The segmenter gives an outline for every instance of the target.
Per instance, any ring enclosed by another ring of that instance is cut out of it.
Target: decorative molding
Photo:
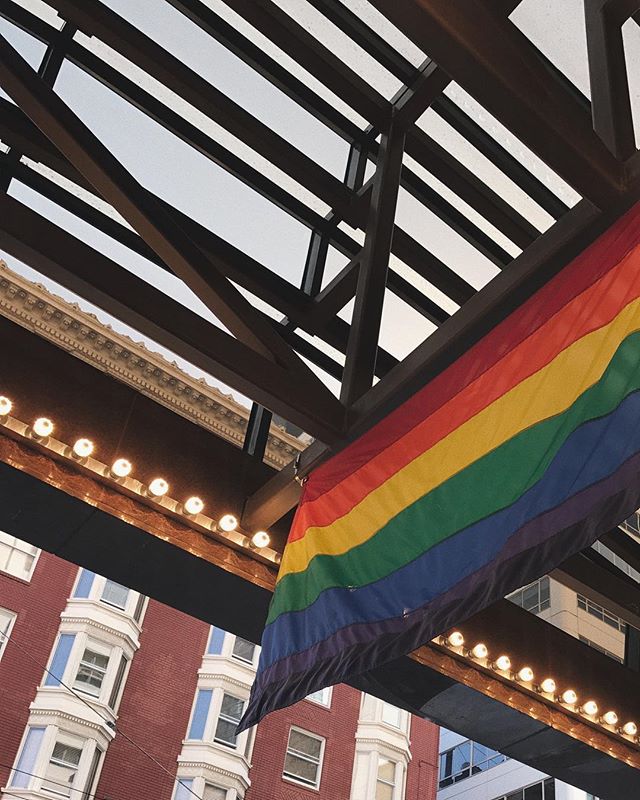
[[[0,258],[0,315],[51,342],[96,368],[114,377],[187,419],[241,447],[249,418],[249,409],[204,380],[192,377],[175,363],[152,351],[145,345],[115,331],[92,314],[82,310],[78,304],[67,302],[41,285],[25,278],[12,270]],[[272,422],[264,462],[280,470],[310,443],[310,436],[298,438]]]

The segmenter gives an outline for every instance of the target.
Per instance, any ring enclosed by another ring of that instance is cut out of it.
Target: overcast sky
[[[71,64],[64,63],[55,90],[145,186],[293,283],[300,285],[310,231]],[[348,149],[346,142],[301,108],[163,0],[105,0],[107,4],[192,67],[195,71],[342,180]],[[511,18],[585,94],[589,94],[582,0],[524,0]],[[400,192],[397,221],[404,229],[479,289],[497,273],[496,267],[405,192]],[[213,322],[213,316],[181,282],[14,182],[10,193]],[[118,67],[234,152],[244,157],[324,215],[327,206],[218,126],[98,42],[80,35],[78,40]],[[543,231],[552,219],[470,146],[430,110],[419,123]],[[331,25],[305,0],[276,0],[384,95],[390,98],[400,85],[396,79]],[[388,292],[383,317],[382,344],[393,354],[402,358],[434,330],[431,324]],[[447,92],[572,206],[578,197],[458,87],[452,85]],[[365,122],[338,98],[252,30],[220,0],[204,1],[291,69],[362,128]],[[417,66],[424,56],[364,0],[342,0],[369,21]],[[635,109],[640,109],[640,27],[631,22],[625,28]],[[0,19],[0,30],[35,67],[45,50],[42,44]],[[392,265],[451,312],[457,307],[395,258]],[[74,297],[4,254],[6,263],[68,298]],[[472,218],[514,256],[519,250],[474,213]],[[346,262],[346,258],[331,249],[326,277],[329,281]],[[39,0],[22,0],[23,4],[55,22],[55,14]],[[142,338],[82,300],[80,304],[121,331]],[[433,186],[448,191],[408,158],[406,162]],[[448,199],[467,212],[466,205],[447,192]],[[175,358],[194,375],[201,372]],[[322,375],[335,392],[338,383]],[[341,313],[348,319],[352,303]],[[361,242],[362,233],[350,231]]]

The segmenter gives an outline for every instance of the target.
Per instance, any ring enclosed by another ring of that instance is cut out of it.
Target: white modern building
[[[486,747],[445,729],[441,729],[439,751],[438,800],[597,800],[594,796],[559,781]],[[528,611],[561,628],[586,644],[621,662],[624,657],[626,624],[620,618],[606,609],[548,577],[543,577],[513,594],[508,598]],[[640,582],[640,574],[631,568],[600,543],[596,543],[595,549],[632,577]],[[623,527],[637,537],[640,531],[640,514],[636,513]]]

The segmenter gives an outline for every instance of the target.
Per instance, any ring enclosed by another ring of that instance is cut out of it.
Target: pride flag
[[[605,530],[623,520],[640,505],[640,204],[434,380],[359,439],[315,471],[307,481],[284,553],[264,635],[258,672],[242,727],[249,727],[271,711],[291,704],[320,688],[339,682],[407,653],[588,546]]]

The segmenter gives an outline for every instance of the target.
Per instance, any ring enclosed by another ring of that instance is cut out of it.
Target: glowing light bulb
[[[582,709],[583,713],[589,716],[593,716],[597,715],[598,711],[598,707],[594,700],[589,700],[583,704]]]
[[[636,736],[638,732],[638,728],[635,722],[628,722],[623,726],[622,730],[625,735],[632,736]]]
[[[252,545],[257,548],[262,548],[267,547],[270,543],[270,538],[269,534],[265,531],[257,531],[253,536],[251,540]]]
[[[546,678],[548,679],[543,680],[540,686],[542,692],[549,694],[554,694],[556,690],[556,685],[555,681],[551,678]]]
[[[464,637],[461,632],[455,631],[448,636],[447,641],[448,644],[453,647],[461,647],[464,643]]]
[[[200,498],[196,496],[192,496],[185,501],[184,505],[184,509],[187,514],[192,515],[196,515],[202,512],[204,508],[204,503]]]
[[[154,478],[149,485],[148,490],[151,495],[155,497],[161,497],[167,494],[169,487],[167,481],[162,478]]]
[[[42,438],[45,438],[51,435],[54,429],[54,424],[49,418],[40,417],[34,421],[32,428],[35,435]]]
[[[8,397],[4,396],[0,396],[0,417],[7,416],[10,414],[13,407],[13,403]]]
[[[618,716],[616,712],[612,711],[608,711],[602,716],[602,721],[606,724],[612,726],[616,726],[618,722]]]
[[[496,659],[495,664],[495,668],[502,671],[509,671],[511,667],[511,662],[509,656],[503,655]]]
[[[481,643],[477,643],[473,648],[471,652],[474,657],[478,659],[485,659],[488,655],[488,650],[485,644]]]
[[[527,666],[521,669],[518,673],[518,678],[523,682],[532,682],[534,678],[534,674],[532,669]]]
[[[84,438],[80,438],[74,443],[73,448],[73,453],[79,458],[86,458],[91,455],[94,449],[94,446],[90,439]]]
[[[231,514],[224,514],[220,519],[217,524],[220,529],[225,532],[231,532],[237,529],[239,523],[237,518]]]
[[[115,477],[122,478],[126,477],[130,474],[132,470],[132,466],[131,462],[123,458],[119,458],[112,464],[111,468],[111,472]]]
[[[562,695],[562,701],[568,705],[574,705],[578,702],[578,697],[575,691],[571,689],[567,689]]]

